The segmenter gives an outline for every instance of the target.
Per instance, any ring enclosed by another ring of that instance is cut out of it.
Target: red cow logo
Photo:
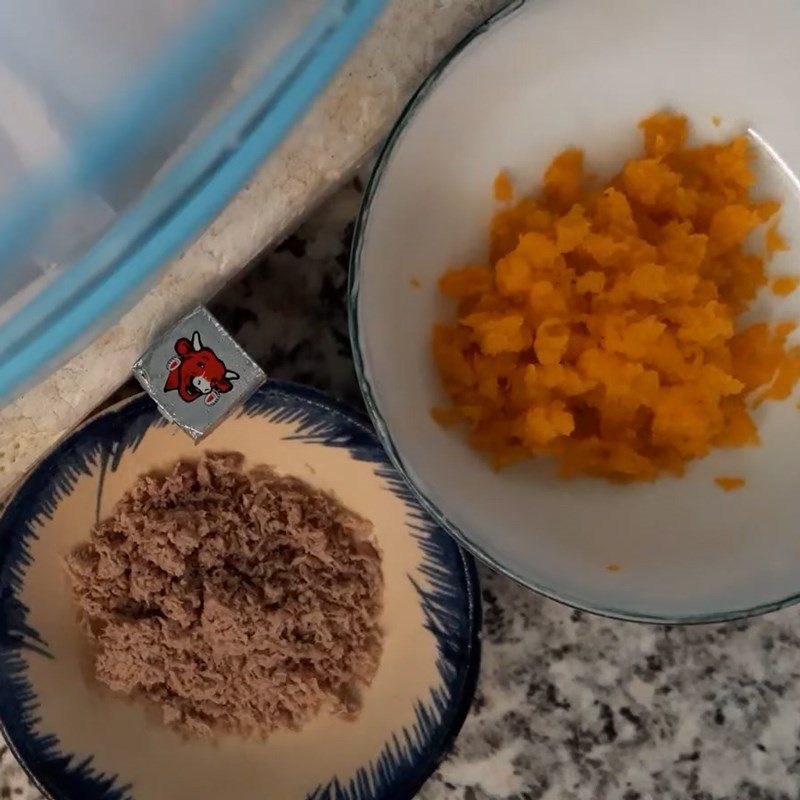
[[[228,392],[233,388],[233,381],[239,378],[238,373],[227,369],[222,360],[209,348],[203,346],[199,332],[195,331],[191,339],[179,338],[174,345],[177,356],[172,358],[167,366],[169,372],[164,388],[164,392],[177,391],[184,402],[192,402],[202,396],[208,406],[216,402],[220,394]]]

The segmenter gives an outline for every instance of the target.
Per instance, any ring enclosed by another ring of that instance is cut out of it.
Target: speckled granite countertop
[[[483,665],[475,702],[453,752],[419,794],[422,800],[498,800],[502,798],[570,800],[798,800],[800,790],[800,610],[791,608],[756,620],[711,627],[661,628],[612,621],[577,612],[543,599],[486,570],[481,570],[484,605]],[[238,283],[227,288],[212,305],[213,310],[272,375],[315,385],[356,405],[360,403],[349,354],[344,305],[349,238],[360,195],[360,182],[355,180]],[[0,761],[0,798],[39,799],[5,748]]]

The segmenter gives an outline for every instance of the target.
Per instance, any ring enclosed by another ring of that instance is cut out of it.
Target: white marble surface
[[[451,46],[479,21],[504,4],[505,0],[391,0],[377,25],[301,123],[204,234],[168,266],[158,283],[122,320],[51,376],[0,411],[0,495],[68,430],[125,380],[132,364],[156,332],[193,305],[211,296],[268,245],[275,241],[346,176],[382,136],[414,88]]]
[[[669,628],[623,623],[581,613],[542,599],[486,569],[481,569],[484,615],[482,668],[475,702],[452,752],[418,795],[425,800],[798,800],[800,785],[800,609],[792,607],[762,618],[716,626]],[[344,304],[349,242],[361,184],[352,182],[267,258],[215,300],[211,308],[271,375],[313,384],[354,404],[360,402],[349,355]],[[0,797],[39,798],[6,750],[0,760]]]

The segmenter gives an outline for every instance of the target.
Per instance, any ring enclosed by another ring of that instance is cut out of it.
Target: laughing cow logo
[[[219,398],[220,394],[230,392],[233,387],[233,381],[240,377],[237,373],[227,369],[222,360],[209,348],[203,346],[199,332],[195,331],[191,340],[182,337],[175,342],[176,355],[166,364],[169,372],[164,388],[165,392],[176,391],[187,404],[203,396],[205,405],[213,405]]]

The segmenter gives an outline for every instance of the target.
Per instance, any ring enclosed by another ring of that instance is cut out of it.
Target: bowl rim
[[[696,613],[676,614],[645,613],[626,608],[596,605],[560,591],[554,586],[532,580],[496,558],[474,542],[464,530],[449,520],[423,488],[406,465],[379,407],[366,369],[360,341],[359,299],[362,276],[362,251],[372,209],[379,187],[397,146],[406,130],[456,58],[470,46],[479,45],[481,38],[499,24],[512,20],[531,0],[512,0],[474,28],[459,41],[430,72],[409,100],[383,143],[367,183],[354,228],[349,264],[347,302],[348,325],[354,364],[360,389],[375,431],[395,467],[403,476],[420,503],[439,525],[482,562],[522,586],[542,596],[574,609],[620,621],[662,625],[696,625],[734,621],[773,612],[800,602],[800,590],[780,599],[747,607]]]
[[[482,609],[480,585],[476,563],[470,552],[455,542],[463,581],[467,610],[465,617],[465,659],[459,670],[462,674],[459,691],[445,714],[438,734],[431,738],[424,758],[420,759],[412,773],[392,786],[392,800],[412,800],[449,753],[472,707],[480,671],[482,646]],[[134,412],[136,416],[151,408],[157,423],[169,424],[160,415],[152,398],[144,392],[137,392],[88,417],[53,448],[0,503],[0,545],[7,544],[8,535],[17,536],[16,529],[9,531],[9,513],[12,525],[17,521],[19,500],[29,491],[39,489],[47,483],[60,458],[75,444],[90,426],[107,417]],[[268,380],[233,415],[246,412],[271,394],[300,402],[334,416],[357,429],[384,458],[382,463],[391,468],[385,452],[368,419],[364,414],[314,388],[290,381]],[[9,711],[0,696],[0,731],[10,751],[33,786],[48,800],[76,800],[74,796],[63,790],[60,781],[37,774],[35,765],[20,751],[19,735],[28,736],[29,732],[22,721],[15,718],[9,725]],[[6,614],[0,617],[0,695],[9,691],[10,668],[4,656],[32,646],[8,634]],[[11,601],[19,606],[12,566],[19,561],[6,546],[0,550],[0,607]],[[117,787],[133,800],[130,784]],[[413,493],[406,502],[420,503]],[[91,757],[85,764],[91,765]]]

